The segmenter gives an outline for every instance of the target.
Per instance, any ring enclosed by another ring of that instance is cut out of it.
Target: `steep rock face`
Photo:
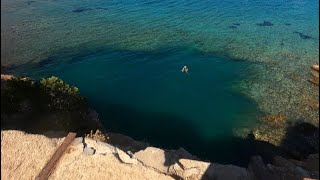
[[[319,168],[319,163],[318,159],[319,155],[316,155],[310,155],[309,158],[303,161],[288,160],[284,158],[278,156],[274,158],[274,162],[271,164],[267,164],[267,165],[263,162],[262,158],[258,156],[252,157],[248,169],[248,173],[251,175],[251,179],[262,180],[266,180],[270,179],[277,180],[287,179],[294,180],[301,180],[305,178],[314,178],[319,179],[319,170],[315,168]]]

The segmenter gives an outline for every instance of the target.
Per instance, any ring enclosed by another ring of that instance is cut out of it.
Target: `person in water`
[[[186,66],[184,66],[181,71],[187,73],[188,73],[188,67]]]

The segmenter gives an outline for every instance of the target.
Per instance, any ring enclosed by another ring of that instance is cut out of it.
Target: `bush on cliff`
[[[64,81],[54,76],[46,79],[42,79],[40,82],[40,87],[48,103],[48,107],[52,110],[57,111],[71,111],[78,110],[83,109],[81,108],[85,106],[85,103],[84,98],[80,96],[79,92],[77,87],[71,87],[67,84],[63,82]]]
[[[87,115],[88,107],[86,101],[79,93],[78,88],[70,86],[57,77],[51,77],[37,81],[27,78],[16,77],[9,80],[1,81],[1,125],[9,127],[17,127],[34,131],[36,129],[41,129],[40,131],[56,130],[63,131],[88,131],[92,122],[88,121]]]

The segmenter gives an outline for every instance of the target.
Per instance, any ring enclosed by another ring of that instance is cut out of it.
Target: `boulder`
[[[311,68],[316,71],[319,71],[319,65],[313,65]]]
[[[99,141],[93,140],[89,138],[84,138],[86,146],[91,147],[92,147],[96,150],[95,153],[97,154],[101,154],[103,155],[107,154],[116,153],[115,147],[107,143]]]
[[[86,155],[94,155],[96,150],[94,148],[90,147],[85,147],[83,151]]]
[[[171,162],[171,157],[167,156],[165,155],[167,155],[165,151],[161,149],[153,147],[148,147],[144,150],[142,150],[135,153],[134,156],[139,161],[146,166],[151,167],[163,173],[168,173],[168,169],[170,165],[171,164],[167,162]]]
[[[138,160],[137,162],[137,159],[134,159],[132,158],[127,154],[123,151],[117,148],[116,149],[116,154],[117,154],[119,159],[124,163],[129,164],[137,164]]]
[[[192,179],[199,180],[197,179],[208,180],[212,179],[219,180],[249,180],[249,176],[246,169],[244,168],[239,167],[231,165],[225,165],[217,164],[206,162],[196,160],[186,159],[180,159],[180,160],[169,168],[169,173],[172,175],[177,176],[182,179]]]

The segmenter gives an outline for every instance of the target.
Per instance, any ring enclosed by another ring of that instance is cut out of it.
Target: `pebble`
[[[86,155],[94,155],[95,153],[95,149],[91,147],[85,147],[83,151]]]

